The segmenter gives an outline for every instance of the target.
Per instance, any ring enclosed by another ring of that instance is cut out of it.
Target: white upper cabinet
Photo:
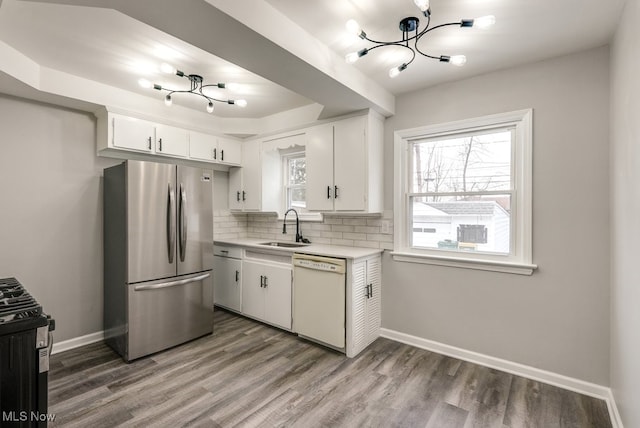
[[[156,154],[186,158],[189,153],[189,132],[185,129],[159,124],[155,126],[155,144]]]
[[[193,131],[190,134],[189,156],[193,159],[201,160],[223,164],[237,166],[241,164],[241,142]]]
[[[217,152],[215,153],[214,160],[220,163],[230,165],[235,165],[237,166],[241,164],[242,151],[242,147],[241,142],[229,139],[218,137],[217,140]]]
[[[262,206],[262,189],[260,140],[250,140],[242,142],[242,168],[231,168],[229,172],[229,209],[239,211],[260,211]]]
[[[109,122],[108,131],[108,142],[114,147],[148,153],[152,153],[154,148],[155,134],[154,124],[152,122],[121,116],[113,116]]]
[[[98,118],[97,126],[98,154],[120,158],[133,158],[142,159],[160,155],[227,166],[237,166],[241,164],[241,156],[242,145],[240,141],[194,131],[184,128],[171,126],[131,117],[105,110],[95,113]],[[152,155],[140,157],[140,155]]]
[[[366,115],[349,118],[309,129],[306,149],[307,189],[307,209],[314,211],[326,211],[364,213],[378,213],[383,211],[383,141],[383,119],[373,112]]]

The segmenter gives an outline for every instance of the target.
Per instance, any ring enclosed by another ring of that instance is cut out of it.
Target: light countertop
[[[285,254],[290,254],[297,253],[349,259],[356,259],[373,256],[382,253],[382,249],[320,244],[311,243],[304,246],[292,248],[290,247],[280,247],[264,245],[259,244],[266,242],[272,242],[268,239],[248,238],[240,238],[236,239],[223,239],[214,241],[214,245],[226,245],[241,246],[247,248],[267,250],[270,252],[276,251]]]

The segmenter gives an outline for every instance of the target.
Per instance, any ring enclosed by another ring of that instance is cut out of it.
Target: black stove
[[[15,278],[0,279],[0,426],[33,427],[46,427],[50,417],[47,412],[49,358],[52,344],[52,332],[55,327],[54,321],[44,313],[41,306]]]

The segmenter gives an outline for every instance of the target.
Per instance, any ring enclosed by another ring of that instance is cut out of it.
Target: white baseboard
[[[92,333],[87,335],[67,340],[57,343],[54,342],[52,349],[52,354],[56,354],[62,352],[80,347],[86,345],[98,342],[104,340],[104,334],[103,330],[98,332]]]
[[[613,428],[623,428],[619,414],[610,388],[522,364],[471,351],[411,335],[388,329],[382,328],[381,336],[395,341],[448,356],[530,379],[555,386],[572,391],[604,400],[607,405]]]

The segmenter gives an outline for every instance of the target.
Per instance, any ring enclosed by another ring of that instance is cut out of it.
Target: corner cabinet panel
[[[377,339],[380,335],[381,321],[381,257],[379,255],[368,259],[355,261],[352,268],[351,287],[351,313],[347,330],[347,348],[346,353],[348,357],[354,357]]]
[[[378,257],[367,261],[367,282],[370,288],[369,295],[367,302],[367,309],[366,332],[367,342],[370,343],[380,336],[381,322],[381,258]]]
[[[112,116],[112,124],[111,132],[113,147],[148,153],[153,153],[153,146],[155,139],[155,128],[153,123],[142,120],[120,116]]]
[[[363,350],[366,346],[366,298],[367,294],[366,275],[366,262],[353,263],[352,280],[352,299],[351,303],[352,309],[352,327],[349,348],[354,349],[354,354]]]

